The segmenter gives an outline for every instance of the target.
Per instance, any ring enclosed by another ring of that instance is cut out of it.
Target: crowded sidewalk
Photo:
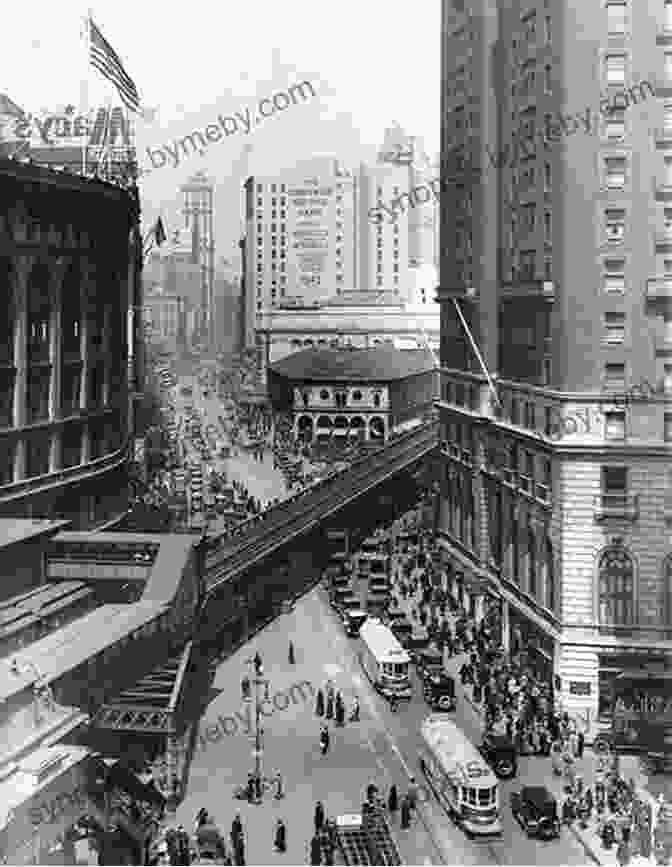
[[[430,550],[429,540],[420,528],[417,545],[393,546],[391,571],[395,604],[404,611],[409,620],[427,628],[438,649],[443,651],[444,671],[454,677],[457,689],[470,709],[479,737],[488,732],[507,737],[520,757],[518,777],[522,785],[544,785],[557,799],[560,821],[577,838],[590,858],[596,863],[608,865],[632,863],[636,867],[668,863],[672,850],[664,816],[669,810],[662,798],[656,799],[646,790],[637,757],[598,754],[586,746],[581,724],[555,707],[552,686],[538,679],[520,654],[505,654],[495,630],[487,619],[478,624],[446,591],[445,581],[435,581],[431,557],[417,557],[421,550]]]

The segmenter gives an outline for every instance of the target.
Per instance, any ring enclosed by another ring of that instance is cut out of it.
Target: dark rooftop
[[[331,381],[385,381],[396,380],[432,371],[435,367],[431,353],[426,349],[401,350],[389,344],[368,349],[349,349],[309,348],[293,354],[272,364],[270,368],[274,373],[292,380]]]

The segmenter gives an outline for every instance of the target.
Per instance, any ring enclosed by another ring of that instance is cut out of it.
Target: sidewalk
[[[550,759],[536,756],[520,757],[520,784],[543,785],[555,796],[560,807],[565,797],[564,778],[553,774]],[[585,852],[595,864],[613,867],[618,864],[615,844],[610,851],[603,848],[601,839],[597,832],[597,820],[594,813],[587,828],[581,828],[577,820],[568,828],[583,847]],[[459,676],[459,669],[468,658],[468,654],[460,654],[449,659],[445,667],[450,674],[454,676],[458,693],[462,695],[482,726],[484,716],[482,704],[474,702],[472,685],[462,685]],[[575,760],[576,774],[582,776],[585,782],[592,786],[596,776],[597,757],[591,748],[587,747],[581,759]],[[638,786],[644,786],[636,757],[624,756],[621,759],[621,774],[627,779],[633,778]],[[631,857],[629,864],[633,867],[653,867],[656,863],[653,855],[648,859],[640,856]]]
[[[544,785],[556,798],[560,807],[565,798],[564,779],[555,775],[552,771],[550,758],[527,756],[519,759],[518,785]],[[609,850],[604,849],[597,831],[597,820],[594,814],[587,828],[581,828],[577,820],[568,828],[595,864],[613,867],[618,864],[615,845]],[[455,678],[457,694],[462,696],[473,714],[473,723],[482,731],[484,715],[483,705],[473,701],[473,686],[461,684],[459,673],[462,664],[470,659],[467,652],[450,657],[444,656],[444,670]],[[637,787],[653,798],[646,790],[646,778],[642,775],[637,757],[621,756],[621,775],[626,779],[634,779]],[[581,775],[586,783],[592,785],[596,777],[597,758],[592,749],[586,747],[582,759],[575,761],[576,774]],[[411,610],[418,607],[420,596],[417,594],[405,600],[401,597],[400,606],[412,621]],[[630,858],[630,867],[653,867],[656,863],[653,855],[649,858],[638,856]],[[448,612],[446,618],[454,631],[455,616]]]

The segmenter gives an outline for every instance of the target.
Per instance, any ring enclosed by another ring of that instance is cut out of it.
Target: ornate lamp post
[[[247,660],[252,676],[243,678],[242,685],[243,698],[247,701],[251,701],[251,685],[254,685],[255,713],[254,747],[253,754],[255,761],[253,776],[254,786],[254,802],[260,804],[264,789],[272,782],[268,778],[264,777],[262,767],[264,729],[261,723],[262,704],[269,700],[269,691],[270,681],[263,676],[263,663],[258,651],[254,657]]]

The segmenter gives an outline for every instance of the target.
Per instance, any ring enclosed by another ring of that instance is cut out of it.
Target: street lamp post
[[[262,704],[269,699],[269,689],[270,681],[263,676],[263,663],[258,651],[254,657],[245,661],[251,668],[252,678],[245,678],[243,682],[243,696],[247,702],[251,700],[249,687],[250,683],[254,684],[255,694],[255,726],[254,737],[255,747],[253,753],[255,760],[255,766],[253,775],[255,790],[255,803],[261,803],[261,796],[263,796],[264,786],[272,782],[263,775],[262,761],[263,751],[263,737],[264,731],[261,722]],[[262,700],[261,691],[262,686],[264,690],[264,696]]]

